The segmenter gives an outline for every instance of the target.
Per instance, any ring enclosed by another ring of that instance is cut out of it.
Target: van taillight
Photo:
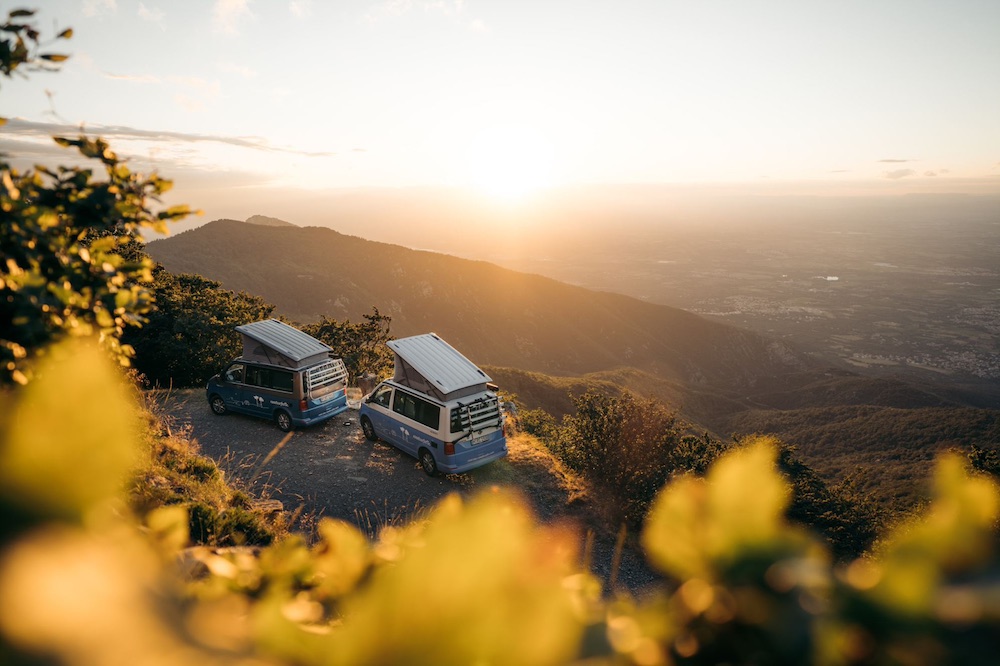
[[[301,399],[300,402],[300,406],[299,404],[300,411],[304,411],[306,410],[308,405],[307,400],[308,399]]]
[[[455,455],[455,445],[452,441],[444,444],[444,455]]]

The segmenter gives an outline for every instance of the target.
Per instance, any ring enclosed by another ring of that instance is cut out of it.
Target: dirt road
[[[562,473],[547,454],[513,437],[509,442],[509,457],[464,474],[427,477],[415,459],[384,443],[366,441],[358,425],[357,412],[352,410],[317,426],[294,431],[287,437],[272,422],[232,413],[217,417],[209,408],[203,390],[191,389],[159,394],[155,401],[173,431],[188,430],[204,454],[215,460],[230,478],[236,477],[282,502],[287,511],[301,507],[306,512],[346,520],[374,537],[382,526],[397,524],[413,517],[454,491],[465,496],[496,486],[514,486],[522,491],[542,521],[568,519],[586,527],[588,521],[586,496],[578,482]],[[635,590],[654,578],[635,554],[626,551],[618,576],[620,582]],[[591,567],[606,578],[610,572],[613,547],[607,535],[597,535]]]

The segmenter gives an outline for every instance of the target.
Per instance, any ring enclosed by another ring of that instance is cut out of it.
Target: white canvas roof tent
[[[296,328],[275,319],[269,319],[235,327],[242,336],[243,344],[243,359],[257,361],[292,368],[302,368],[330,358],[331,347]]]
[[[459,398],[484,391],[492,380],[489,376],[454,348],[434,333],[429,333],[386,342],[395,355],[394,381],[437,398],[442,401]]]

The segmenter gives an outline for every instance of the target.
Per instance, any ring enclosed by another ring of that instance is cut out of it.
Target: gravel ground
[[[382,526],[396,524],[414,517],[449,493],[457,492],[465,496],[496,486],[515,486],[526,496],[541,521],[570,520],[588,529],[591,522],[585,489],[573,478],[560,472],[549,456],[515,437],[509,440],[509,457],[461,475],[426,476],[415,459],[382,442],[367,442],[360,431],[356,411],[350,410],[325,423],[287,434],[266,420],[235,414],[217,416],[210,410],[203,390],[192,389],[159,393],[154,401],[173,432],[186,430],[199,445],[201,452],[215,460],[230,478],[237,477],[262,494],[281,501],[286,511],[301,508],[305,513],[345,520],[374,537]],[[618,584],[636,593],[655,579],[638,554],[625,549],[617,577]],[[593,571],[609,582],[614,549],[614,535],[596,533],[591,561]]]

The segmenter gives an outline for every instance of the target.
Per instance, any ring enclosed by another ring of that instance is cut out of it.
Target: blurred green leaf
[[[133,406],[119,376],[109,363],[107,355],[91,340],[71,339],[48,351],[39,367],[37,379],[22,390],[4,437],[5,445],[0,448],[0,492],[8,502],[43,515],[76,520],[97,503],[120,495],[125,475],[135,462],[137,424]]]
[[[647,556],[662,571],[682,578],[693,577],[716,581],[721,570],[729,562],[751,551],[777,550],[785,547],[795,532],[784,524],[783,515],[790,489],[776,470],[776,442],[771,438],[757,438],[727,454],[714,465],[705,479],[685,477],[673,482],[658,495],[649,513],[642,540]]]

